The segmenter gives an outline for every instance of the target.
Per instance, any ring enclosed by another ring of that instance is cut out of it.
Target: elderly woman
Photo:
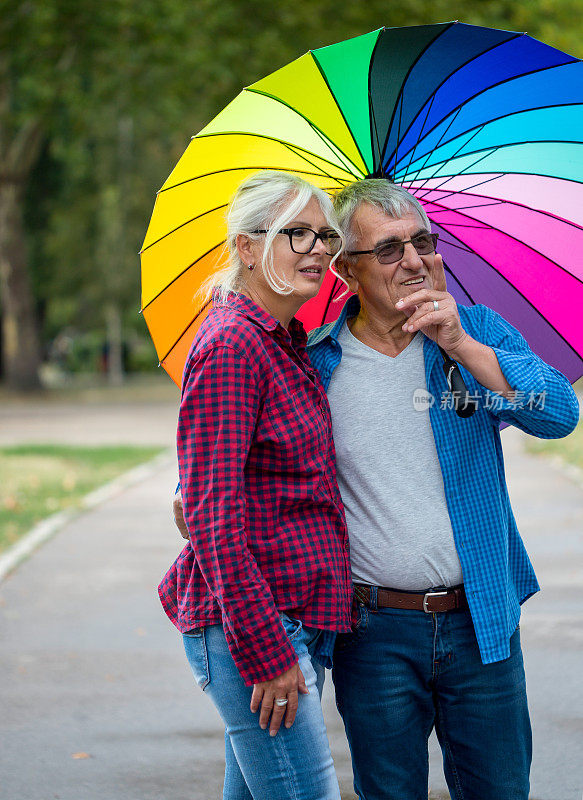
[[[306,334],[294,315],[304,302],[316,295],[341,241],[328,195],[295,176],[265,170],[242,183],[228,211],[229,266],[214,277],[213,307],[194,340],[185,368],[177,438],[181,488],[190,540],[160,585],[160,597],[170,619],[183,634],[187,657],[197,682],[215,704],[225,724],[226,756],[224,799],[285,800],[332,800],[340,797],[320,704],[324,669],[317,657],[329,632],[349,632],[351,591],[347,533],[335,475],[335,456],[328,402],[317,373],[312,369],[305,352]]]

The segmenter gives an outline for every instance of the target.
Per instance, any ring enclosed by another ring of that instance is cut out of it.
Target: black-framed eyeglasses
[[[372,250],[356,251],[348,251],[346,255],[357,255],[368,254],[375,255],[379,262],[383,264],[387,264],[397,262],[403,258],[406,243],[411,243],[419,255],[426,255],[435,252],[439,235],[435,233],[423,233],[408,240],[387,242],[379,245]]]
[[[293,252],[297,254],[306,254],[312,251],[318,239],[321,240],[325,248],[326,254],[332,256],[337,254],[341,248],[342,242],[341,237],[335,231],[330,230],[319,233],[310,228],[302,227],[280,229],[277,234],[284,234],[289,237],[290,247]],[[252,233],[263,234],[269,231],[262,229]]]

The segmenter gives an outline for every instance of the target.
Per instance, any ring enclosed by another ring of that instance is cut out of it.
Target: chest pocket
[[[329,438],[331,430],[326,402],[315,383],[302,371],[298,369],[294,381],[277,376],[271,385],[258,431],[258,441],[283,471],[293,471],[310,472],[325,469]]]

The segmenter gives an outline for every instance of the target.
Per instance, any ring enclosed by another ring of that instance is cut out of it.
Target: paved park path
[[[216,711],[194,685],[178,637],[162,613],[154,588],[181,546],[171,520],[170,498],[177,476],[172,456],[158,472],[97,508],[74,519],[0,585],[0,797],[4,800],[213,800],[221,796],[223,735]],[[534,733],[532,797],[538,800],[582,800],[583,781],[583,488],[543,462],[524,453],[522,435],[509,429],[503,433],[511,495],[521,530],[544,590],[526,605],[521,625]],[[130,405],[3,404],[0,413],[0,444],[22,441],[123,442],[142,441],[173,446],[176,402]],[[324,706],[344,798],[353,798],[350,763],[340,721],[334,707],[331,683],[328,679]],[[431,798],[446,797],[435,741],[431,753]]]

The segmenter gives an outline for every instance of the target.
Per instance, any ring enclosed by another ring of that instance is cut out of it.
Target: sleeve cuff
[[[270,680],[280,675],[298,663],[298,657],[293,646],[283,631],[284,640],[280,646],[267,653],[251,649],[242,650],[236,646],[231,632],[225,626],[226,639],[234,661],[244,681],[246,686],[252,686],[256,683]]]
[[[540,394],[545,390],[546,382],[536,358],[531,355],[527,357],[494,347],[492,349],[496,356],[502,373],[513,390],[530,394]]]

